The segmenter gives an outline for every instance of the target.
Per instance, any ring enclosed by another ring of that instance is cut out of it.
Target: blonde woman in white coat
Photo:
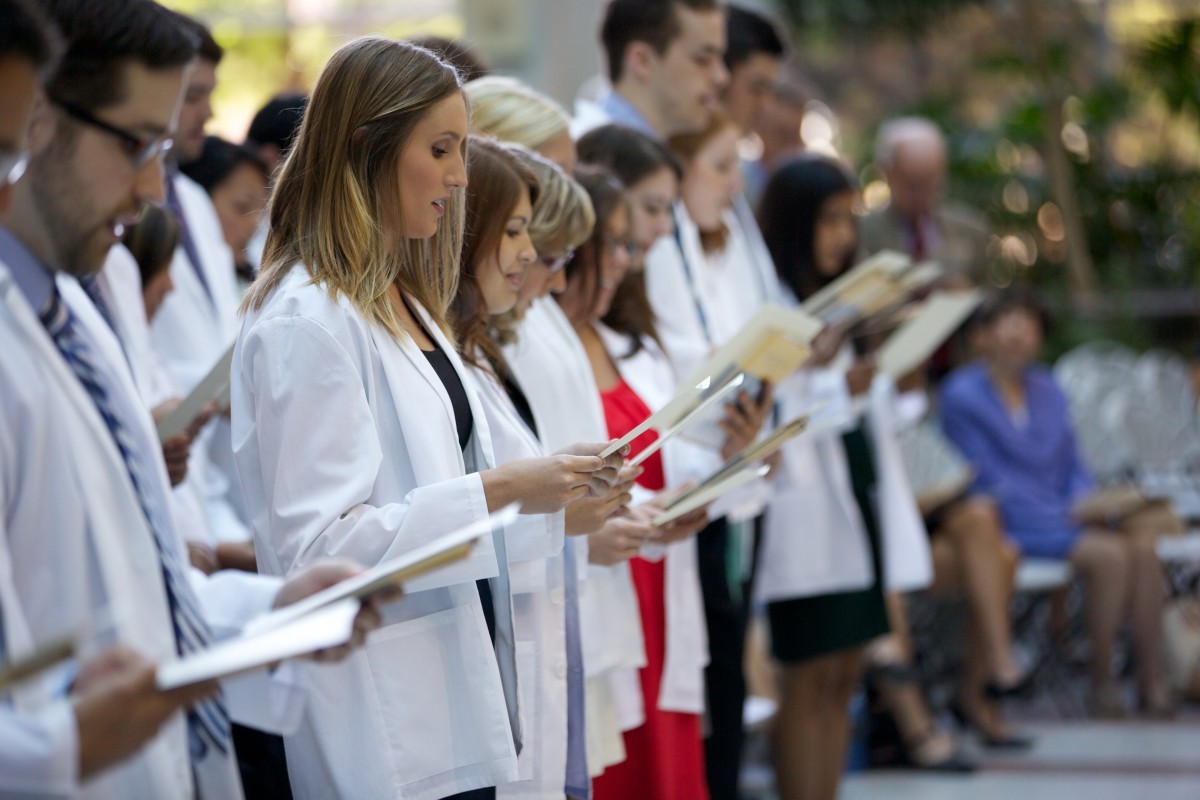
[[[456,284],[466,166],[467,113],[455,72],[425,49],[370,36],[350,43],[333,55],[317,81],[300,133],[277,182],[262,272],[249,294],[233,366],[234,450],[252,518],[261,571],[286,575],[320,554],[345,552],[370,565],[402,553],[515,501],[525,513],[552,513],[589,492],[604,493],[616,479],[617,465],[590,452],[495,464],[486,417],[447,336],[444,316]],[[405,599],[384,609],[384,625],[361,654],[338,667],[311,670],[312,699],[298,734],[285,738],[294,793],[299,797],[398,798],[493,797],[495,785],[514,780],[520,737],[505,536],[485,541],[463,562],[411,583]]]
[[[614,676],[621,669],[629,673],[645,664],[637,603],[626,559],[637,553],[639,540],[650,533],[639,519],[611,515],[612,498],[577,502],[568,509],[567,526],[581,537],[577,539],[581,585],[580,608],[586,676],[588,767],[593,776],[626,758],[621,731],[639,725],[644,720],[639,687]],[[536,222],[532,233],[538,242],[539,261],[530,269],[514,310],[519,336],[504,349],[511,368],[529,399],[544,444],[550,448],[603,438],[606,427],[588,360],[572,326],[550,294],[560,295],[566,288],[563,266],[586,235],[573,242]],[[472,103],[472,130],[525,146],[570,171],[577,160],[565,112],[557,103],[519,81],[501,76],[473,80],[463,88]],[[595,221],[587,194],[575,183],[569,204],[586,206],[589,219]]]

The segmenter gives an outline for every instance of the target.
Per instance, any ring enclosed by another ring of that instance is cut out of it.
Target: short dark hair
[[[224,56],[224,50],[216,41],[207,25],[196,18],[180,14],[183,25],[195,36],[198,42],[196,52],[197,56],[214,64],[219,64]]]
[[[251,150],[246,146],[232,143],[215,136],[206,136],[200,156],[196,160],[180,166],[180,171],[196,182],[210,194],[239,166],[245,164],[261,172],[265,185],[270,176],[266,164]]]
[[[724,57],[726,66],[731,72],[756,54],[761,53],[781,60],[786,52],[786,46],[773,22],[762,14],[730,3],[726,8],[726,23],[727,47]]]
[[[671,169],[678,179],[682,179],[683,170],[677,158],[661,143],[641,132],[631,128],[615,124],[606,124],[590,131],[578,140],[576,145],[579,162],[607,167],[627,187],[634,185],[665,167]]]
[[[123,243],[133,256],[138,265],[143,289],[159,274],[168,268],[180,240],[180,230],[172,214],[160,206],[148,205],[137,223],[129,228],[125,233]]]
[[[300,128],[308,100],[307,96],[302,94],[283,94],[272,98],[256,113],[249,127],[246,138],[248,144],[257,145],[273,144],[283,153],[287,152]]]
[[[27,0],[0,0],[0,58],[15,57],[27,61],[40,73],[46,74],[50,72],[61,53],[62,43],[57,31],[42,9]]]
[[[457,69],[462,84],[489,75],[492,69],[470,48],[460,40],[452,40],[433,35],[429,35],[408,40],[413,44],[426,48]]]
[[[138,62],[153,70],[183,68],[196,53],[197,39],[180,24],[181,16],[149,0],[42,0],[43,7],[58,26],[66,42],[66,49],[47,88],[49,97],[93,110],[122,102],[127,89],[120,72],[129,62]]]
[[[1024,312],[1038,320],[1044,336],[1050,333],[1054,322],[1052,314],[1047,306],[1032,288],[1022,285],[1019,285],[991,293],[984,301],[973,315],[970,327],[976,328],[989,327],[1003,317],[1015,312]]]
[[[681,28],[677,14],[677,7],[684,7],[694,11],[706,11],[721,9],[720,0],[609,0],[601,26],[601,41],[606,54],[609,79],[614,84],[621,79],[625,52],[631,43],[639,41],[647,43],[659,54],[665,53],[672,41],[679,35]]]

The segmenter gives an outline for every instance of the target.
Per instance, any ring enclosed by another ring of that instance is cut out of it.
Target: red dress
[[[654,562],[634,557],[629,563],[638,599],[648,665],[639,671],[645,710],[645,724],[623,734],[627,760],[607,768],[593,783],[594,800],[708,800],[709,794],[705,777],[704,755],[700,715],[659,710],[658,705],[666,648],[665,560]],[[601,394],[609,436],[615,439],[624,436],[652,412],[630,386],[621,380],[614,388]],[[644,470],[637,483],[647,489],[658,491],[664,489],[665,481],[661,453],[655,453],[643,463]],[[630,456],[636,455],[657,439],[657,432],[649,431],[632,442]]]

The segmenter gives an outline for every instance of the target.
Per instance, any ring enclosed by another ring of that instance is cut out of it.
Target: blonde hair
[[[563,253],[576,248],[588,239],[595,224],[595,214],[590,197],[584,188],[556,164],[542,156],[524,148],[513,147],[533,173],[541,185],[541,193],[535,206],[528,229],[535,248],[540,253]]]
[[[344,45],[331,57],[318,78],[299,131],[276,184],[270,206],[270,224],[261,271],[243,303],[243,310],[258,309],[296,263],[303,263],[314,283],[323,283],[331,297],[344,296],[367,318],[400,340],[408,335],[386,293],[392,284],[416,299],[445,333],[451,331],[445,317],[456,290],[464,221],[464,193],[460,188],[452,191],[441,226],[432,238],[389,241],[381,220],[401,218],[397,164],[415,126],[435,104],[461,90],[457,72],[426,49],[380,37],[364,37]],[[466,140],[460,144],[465,159]]]
[[[491,136],[501,141],[516,143],[533,150],[538,149],[557,136],[568,131],[569,118],[564,109],[552,100],[512,77],[489,76],[468,82],[463,88],[470,99],[473,111],[472,132]]]

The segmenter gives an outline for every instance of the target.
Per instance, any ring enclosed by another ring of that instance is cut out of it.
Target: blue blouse
[[[1037,364],[1024,373],[1026,413],[1020,421],[1010,414],[985,368],[977,363],[960,368],[946,379],[940,391],[940,412],[945,433],[976,469],[975,491],[991,496],[998,503],[1007,531],[1027,555],[1054,558],[1065,558],[1082,530],[1071,517],[1070,510],[1075,501],[1093,488],[1093,480],[1080,459],[1066,399],[1049,370]]]

